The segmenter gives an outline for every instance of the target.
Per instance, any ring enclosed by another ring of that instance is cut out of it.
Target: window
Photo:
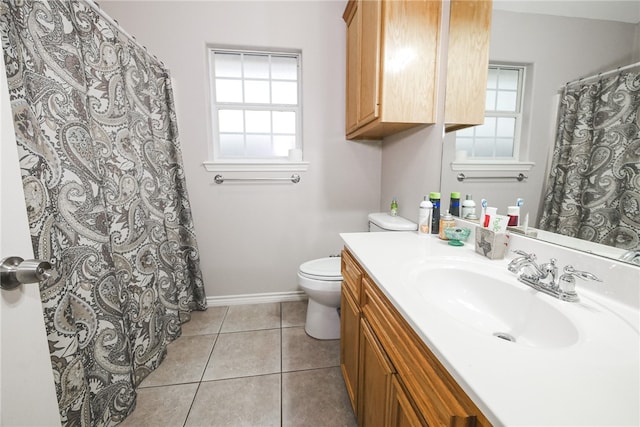
[[[485,120],[483,125],[467,128],[456,132],[456,151],[466,153],[468,159],[474,160],[519,161],[520,135],[522,116],[523,94],[525,71],[525,66],[512,66],[490,65],[488,72],[485,113]]]
[[[300,158],[290,156],[290,150],[302,150],[301,131],[300,52],[279,52],[236,50],[209,48],[209,55],[211,94],[211,117],[213,141],[213,163],[266,163],[299,162]]]

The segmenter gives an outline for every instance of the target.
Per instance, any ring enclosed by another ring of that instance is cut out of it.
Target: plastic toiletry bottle
[[[432,219],[431,224],[431,234],[439,234],[440,206],[440,198],[441,196],[439,192],[430,192],[429,199],[433,206]]]
[[[390,211],[390,215],[393,216],[397,216],[398,206],[397,198],[394,196],[391,203]]]
[[[465,195],[465,199],[462,203],[461,216],[464,219],[471,219],[466,217],[468,217],[471,213],[474,218],[476,214],[476,205],[474,200],[473,202],[472,195],[470,194]]]
[[[431,220],[433,209],[433,204],[428,200],[427,196],[424,196],[424,200],[420,203],[419,207],[418,226],[418,235],[429,235],[431,232]]]
[[[455,221],[453,216],[447,210],[446,214],[443,215],[440,220],[439,229],[439,238],[443,240],[448,240],[448,237],[446,235],[444,230],[451,227],[455,227]]]
[[[460,217],[460,193],[458,192],[452,192],[450,196],[450,208],[449,210],[450,214],[456,217]]]

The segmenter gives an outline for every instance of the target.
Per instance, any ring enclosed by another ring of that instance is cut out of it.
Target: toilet
[[[342,281],[341,268],[341,257],[335,256],[311,260],[300,265],[298,272],[298,283],[308,296],[308,303],[305,330],[308,335],[314,338],[323,340],[340,339],[340,319],[339,314],[341,285]],[[368,214],[369,232],[386,231],[417,231],[417,224],[398,216],[394,217],[385,212]]]

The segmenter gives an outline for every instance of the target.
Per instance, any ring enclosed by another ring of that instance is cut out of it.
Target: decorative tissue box
[[[490,259],[503,259],[507,251],[508,241],[508,235],[503,233],[496,233],[488,229],[478,227],[475,231],[475,251],[480,254]]]

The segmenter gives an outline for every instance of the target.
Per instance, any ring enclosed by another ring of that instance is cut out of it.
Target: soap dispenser
[[[390,215],[395,217],[396,216],[397,216],[398,209],[398,205],[397,198],[394,196],[391,203],[390,210]]]
[[[453,215],[452,216],[448,210],[440,219],[439,230],[439,238],[443,240],[448,240],[448,237],[446,235],[444,230],[451,227],[455,227],[455,221]]]

